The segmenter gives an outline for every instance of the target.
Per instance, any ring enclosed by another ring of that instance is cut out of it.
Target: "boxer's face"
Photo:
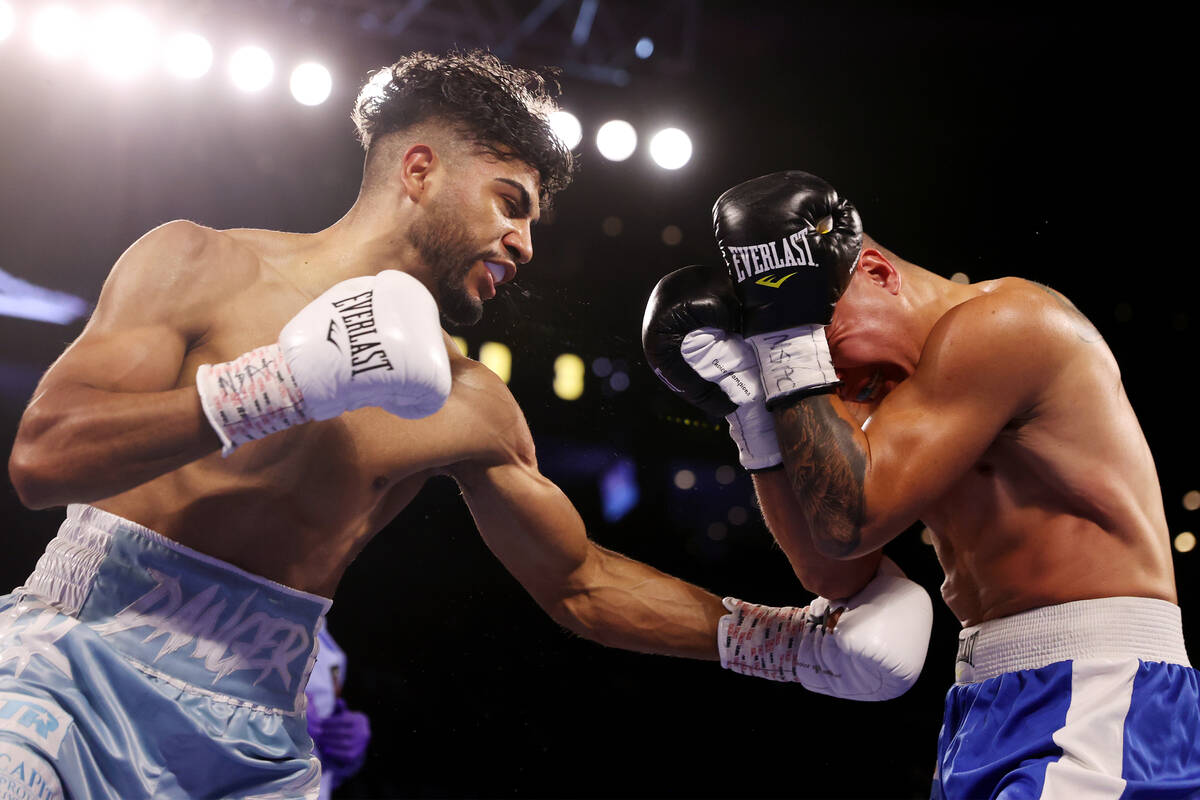
[[[844,401],[871,404],[877,404],[915,369],[915,360],[910,357],[903,332],[900,315],[902,308],[899,298],[861,273],[856,274],[837,303],[826,334],[835,368],[842,382],[838,392]]]
[[[526,264],[532,257],[531,228],[539,216],[537,172],[517,159],[503,160],[484,154],[460,156],[456,163],[447,165],[444,186],[431,198],[426,214],[410,227],[409,236],[425,263],[432,271],[439,308],[446,319],[457,324],[473,324],[481,319],[483,302],[495,296],[497,286],[515,278],[518,264]]]

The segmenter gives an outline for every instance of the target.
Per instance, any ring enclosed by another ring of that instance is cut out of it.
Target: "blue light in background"
[[[39,287],[0,270],[0,315],[8,316],[66,325],[84,316],[88,310],[87,302],[76,296]]]
[[[610,523],[618,521],[636,506],[640,497],[636,477],[636,468],[631,458],[620,458],[607,469],[600,479],[600,486],[604,519]]]

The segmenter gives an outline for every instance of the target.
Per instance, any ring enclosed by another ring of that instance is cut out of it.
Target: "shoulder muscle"
[[[253,277],[254,261],[250,254],[221,232],[184,220],[176,220],[151,230],[131,245],[117,261],[106,280],[88,328],[96,332],[148,325],[166,325],[197,336],[202,331],[210,305],[233,287]]]

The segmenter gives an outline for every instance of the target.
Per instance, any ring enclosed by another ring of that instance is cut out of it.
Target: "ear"
[[[861,273],[870,282],[894,295],[899,293],[901,286],[901,275],[893,263],[878,249],[865,247],[860,257],[856,270]]]
[[[438,168],[438,160],[432,146],[417,143],[407,148],[402,156],[399,167],[399,178],[404,195],[413,202],[418,202],[429,191],[432,182],[431,178]]]

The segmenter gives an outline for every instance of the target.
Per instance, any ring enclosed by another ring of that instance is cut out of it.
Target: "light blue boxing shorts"
[[[47,800],[54,798],[316,798],[321,770],[306,730],[304,688],[316,656],[317,634],[331,601],[277,584],[182,546],[146,528],[93,507],[74,505],[25,585],[0,598],[0,799]]]
[[[1183,640],[1179,606],[1150,598],[1117,597],[1073,602],[1033,610],[964,629],[960,635],[955,683],[947,695],[932,794],[934,800],[1178,800],[1200,798],[1200,673],[1190,667]]]

